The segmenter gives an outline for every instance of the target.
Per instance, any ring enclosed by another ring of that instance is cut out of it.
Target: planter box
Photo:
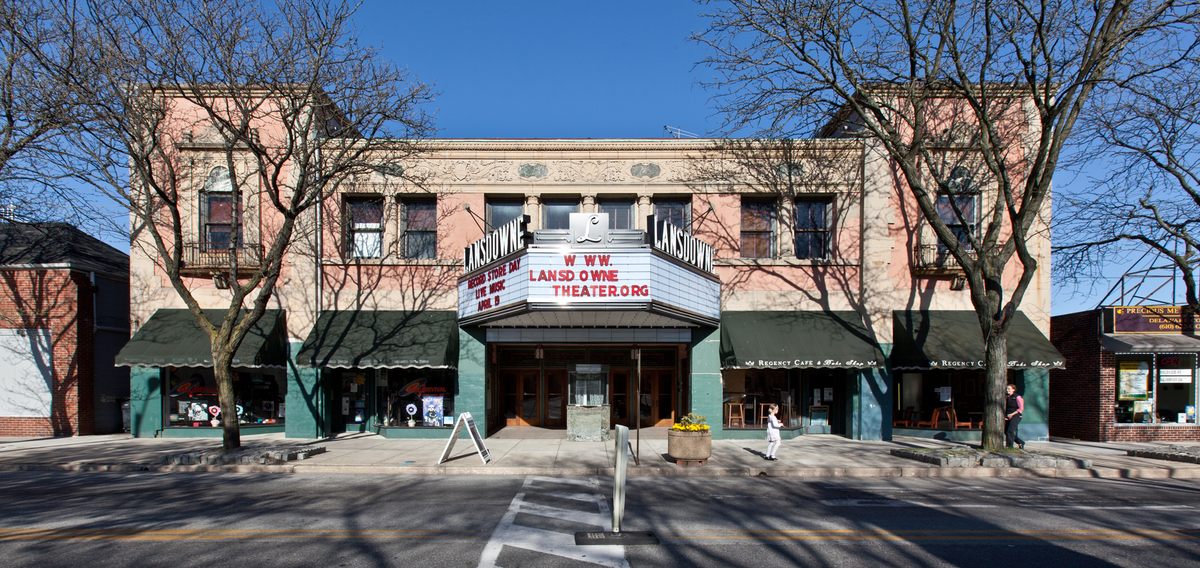
[[[712,445],[711,432],[692,432],[668,430],[668,454],[678,462],[689,462],[702,463],[711,457]]]

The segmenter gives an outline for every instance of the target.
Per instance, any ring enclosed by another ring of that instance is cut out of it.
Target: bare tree
[[[906,188],[942,250],[961,266],[986,344],[986,405],[983,446],[989,450],[1002,446],[1004,388],[1007,374],[1007,331],[1040,265],[1028,246],[1048,221],[1043,211],[1062,150],[1097,86],[1158,62],[1177,58],[1181,32],[1194,31],[1195,5],[1167,0],[1149,2],[1060,0],[1030,2],[1019,0],[995,1],[857,2],[841,0],[732,0],[716,8],[709,27],[697,38],[714,50],[708,62],[717,72],[718,98],[732,128],[757,128],[776,135],[860,136],[889,162],[900,186]],[[984,188],[978,209],[968,210],[967,187]],[[1016,268],[1016,277],[1006,281],[1005,272]]]
[[[67,208],[77,200],[63,198],[66,188],[60,175],[46,167],[62,152],[67,133],[79,126],[74,113],[74,98],[63,77],[55,69],[68,69],[81,74],[85,59],[80,55],[71,13],[56,8],[52,2],[35,1],[23,2],[2,1],[0,5],[0,142],[0,219],[32,221],[70,218]]]
[[[133,243],[152,258],[210,340],[213,370],[218,388],[225,449],[241,445],[232,369],[233,355],[274,296],[290,245],[311,228],[310,213],[342,185],[415,154],[417,140],[429,131],[429,123],[419,106],[430,98],[427,88],[356,41],[350,29],[354,8],[344,2],[281,0],[273,5],[209,0],[94,0],[77,14],[88,41],[86,52],[96,71],[86,76],[71,74],[87,128],[75,142],[84,156],[70,162],[76,175],[130,208]],[[199,193],[206,190],[228,196],[231,225],[203,235],[195,216]],[[228,301],[220,321],[209,321],[196,291],[226,286]],[[195,274],[196,267],[211,268],[211,273]],[[399,167],[389,174],[404,176]]]
[[[1200,312],[1200,292],[1197,288],[1196,274],[1200,241],[1200,67],[1195,53],[1189,53],[1176,64],[1106,87],[1094,102],[1095,111],[1082,124],[1092,143],[1084,158],[1104,153],[1113,157],[1109,162],[1084,161],[1092,177],[1087,190],[1060,199],[1060,221],[1055,225],[1064,242],[1056,247],[1056,280],[1071,281],[1098,275],[1112,257],[1132,248],[1152,249],[1178,270],[1184,287],[1185,322],[1194,331],[1194,314]]]

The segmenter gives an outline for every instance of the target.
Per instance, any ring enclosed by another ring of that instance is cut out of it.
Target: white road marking
[[[611,510],[606,497],[600,491],[599,483],[596,479],[579,480],[532,476],[526,478],[521,491],[515,496],[484,549],[478,567],[483,568],[499,567],[499,558],[505,546],[543,553],[611,568],[629,568],[623,546],[575,546],[574,532],[563,532],[523,526],[516,523],[517,514],[531,515],[592,525],[606,531],[611,529]],[[595,504],[597,512],[591,513],[526,501],[526,495],[546,496],[580,502]],[[555,489],[564,485],[573,487],[569,490]]]

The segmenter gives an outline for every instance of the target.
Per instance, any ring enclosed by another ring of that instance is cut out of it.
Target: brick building
[[[1200,342],[1183,322],[1181,306],[1115,306],[1051,317],[1051,341],[1066,359],[1066,368],[1051,370],[1050,413],[1050,432],[1052,436],[1094,441],[1200,441],[1200,427],[1197,423],[1196,371]]]
[[[128,397],[128,371],[113,367],[113,358],[128,336],[128,256],[67,224],[55,223],[0,223],[0,436],[67,436],[120,431],[122,424],[120,403]]]
[[[242,433],[284,431],[288,437],[312,438],[349,430],[390,436],[440,438],[455,415],[470,411],[486,436],[501,429],[537,428],[602,432],[613,424],[666,427],[690,411],[709,416],[715,437],[762,438],[764,409],[779,403],[786,437],[827,432],[858,439],[889,439],[894,433],[978,440],[984,405],[984,344],[960,267],[921,217],[891,162],[845,118],[829,137],[758,144],[735,140],[667,139],[427,140],[419,155],[394,163],[386,147],[371,156],[379,165],[356,173],[303,217],[307,231],[286,249],[279,280],[264,317],[233,358],[234,387]],[[264,270],[263,251],[271,249],[282,219],[257,177],[253,160],[235,144],[223,143],[220,124],[190,102],[172,104],[180,127],[161,136],[179,173],[180,279],[212,320],[231,302],[230,281],[250,281]],[[149,235],[153,227],[139,233],[131,263],[131,320],[136,332],[116,361],[131,368],[133,434],[137,436],[219,436],[217,392],[207,340],[171,283]],[[1010,376],[1028,401],[1022,436],[1032,440],[1047,437],[1047,369],[1062,364],[1047,338],[1050,299],[1048,272],[1041,271],[1027,289],[1009,341]],[[950,139],[941,151],[939,211],[959,235],[981,235],[998,194],[964,141]],[[1004,124],[1017,160],[1037,119],[1018,104]],[[1050,256],[1049,201],[1026,243],[1044,267]],[[270,112],[247,118],[260,140],[290,140]],[[942,101],[947,133],[966,131],[955,126],[954,101]],[[1009,290],[1021,277],[1015,258],[1001,276]]]

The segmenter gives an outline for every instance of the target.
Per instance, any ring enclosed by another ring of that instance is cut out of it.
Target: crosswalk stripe
[[[483,568],[499,567],[498,561],[505,547],[527,550],[610,568],[629,568],[623,546],[592,546],[582,547],[575,545],[573,533],[523,526],[517,523],[518,514],[532,515],[594,526],[607,529],[607,523],[611,521],[611,510],[606,499],[599,491],[599,483],[595,479],[575,480],[531,476],[526,478],[521,491],[514,496],[509,508],[501,519],[484,549],[478,567]],[[596,504],[597,513],[583,513],[573,509],[557,508],[539,503],[527,502],[527,496],[549,496],[582,502],[590,501]],[[567,491],[555,491],[551,486],[556,484],[576,486]],[[591,492],[575,491],[576,487],[587,487]]]

